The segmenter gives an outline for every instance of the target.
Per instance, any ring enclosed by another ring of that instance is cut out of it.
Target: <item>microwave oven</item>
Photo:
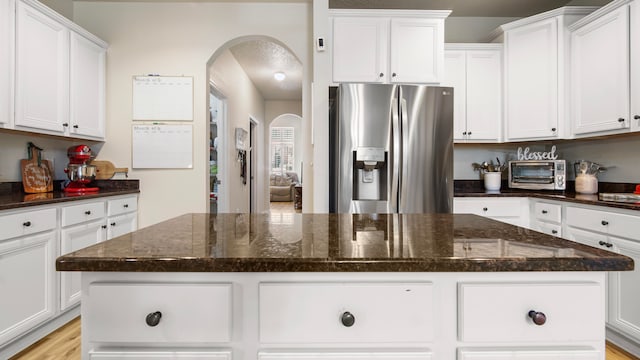
[[[513,188],[537,190],[565,190],[566,186],[566,160],[518,160],[516,161],[509,161],[508,173],[509,187]]]

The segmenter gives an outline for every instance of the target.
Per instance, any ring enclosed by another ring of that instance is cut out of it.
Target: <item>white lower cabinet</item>
[[[0,242],[0,306],[0,347],[7,342],[31,329],[52,317],[55,312],[55,300],[54,296],[55,274],[53,263],[57,234],[52,228],[41,233]]]
[[[378,352],[348,351],[333,351],[313,352],[309,351],[305,352],[294,351],[286,352],[258,352],[258,360],[348,360],[430,360],[434,358],[429,350],[423,351],[400,351]]]
[[[61,230],[60,243],[60,254],[66,254],[95,244],[105,240],[105,228],[104,220],[99,220],[68,227]],[[61,298],[60,307],[62,311],[79,303],[81,286],[79,272],[60,272],[60,294]]]
[[[548,360],[602,360],[602,353],[594,349],[587,348],[579,349],[552,349],[507,349],[458,349],[458,360]]]
[[[243,273],[156,273],[82,272],[83,359],[161,359],[176,353],[175,358],[200,359],[192,354],[215,354],[215,359],[251,360],[396,360],[525,359],[583,359],[604,360],[604,272],[472,273],[420,273],[406,272],[356,273]],[[543,312],[547,322],[537,326],[533,321],[540,321]],[[534,320],[529,314],[532,309],[539,313]],[[149,316],[158,321],[152,327]]]
[[[170,359],[189,360],[231,360],[232,358],[231,351],[163,351],[107,351],[103,352],[95,352],[90,354],[90,360],[113,360],[117,359],[140,360]]]
[[[472,197],[459,197],[454,199],[454,205],[453,214],[463,214],[465,213],[478,215],[491,218],[500,221],[514,225],[528,227],[529,223],[529,199],[516,197],[510,198]]]
[[[613,328],[629,336],[636,341],[640,342],[640,287],[637,285],[640,284],[640,242],[627,240],[619,238],[610,238],[615,247],[615,251],[630,257],[634,260],[636,270],[623,272],[611,272],[609,276],[609,296],[608,319],[608,325]]]

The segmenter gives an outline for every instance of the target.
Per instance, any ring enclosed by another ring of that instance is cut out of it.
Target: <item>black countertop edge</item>
[[[589,195],[581,194],[577,194],[572,191],[538,190],[512,189],[507,187],[507,184],[503,182],[502,187],[500,191],[485,191],[482,187],[482,182],[473,180],[456,180],[454,194],[455,197],[529,197],[550,200],[561,201],[591,205],[623,209],[640,211],[640,202],[636,203],[605,201],[599,200],[598,194]],[[599,192],[632,192],[635,188],[635,184],[619,183],[600,183]]]
[[[291,272],[535,272],[605,271],[622,271],[633,270],[634,264],[631,259],[615,258],[601,258],[596,259],[580,258],[537,258],[489,259],[455,258],[433,260],[429,259],[344,260],[336,259],[263,259],[232,259],[174,258],[138,258],[134,259],[118,258],[99,258],[67,259],[63,257],[56,260],[56,271],[126,272]]]
[[[93,193],[71,194],[66,193],[60,190],[62,181],[54,181],[54,192],[29,194],[22,192],[22,182],[0,183],[0,211],[35,206],[60,203],[66,202],[99,198],[105,197],[140,193],[139,184],[139,180],[96,180],[91,185],[101,188],[98,192]]]

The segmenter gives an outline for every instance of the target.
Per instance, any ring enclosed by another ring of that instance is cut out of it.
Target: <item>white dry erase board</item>
[[[161,121],[193,121],[193,77],[169,76],[133,76],[133,112],[132,116],[133,120],[150,121],[158,120]]]
[[[191,124],[155,124],[151,125],[132,125],[132,168],[193,168],[193,128]]]

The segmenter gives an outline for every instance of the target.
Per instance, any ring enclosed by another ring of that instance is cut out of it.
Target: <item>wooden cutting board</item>
[[[125,176],[128,176],[128,168],[116,168],[110,161],[92,160],[91,165],[96,165],[96,180],[102,180],[111,179],[115,173],[125,173]]]
[[[29,147],[30,159],[22,159],[20,163],[24,193],[39,193],[52,192],[53,190],[52,166],[48,160],[40,160],[40,164],[37,160],[41,157],[40,150],[34,147]]]

